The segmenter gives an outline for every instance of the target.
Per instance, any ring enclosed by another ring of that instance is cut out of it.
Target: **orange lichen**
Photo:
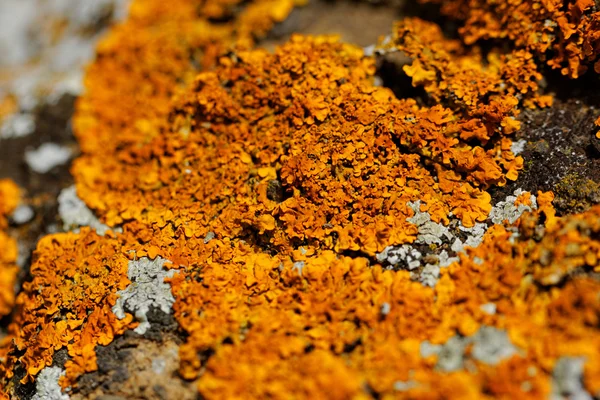
[[[20,191],[17,185],[13,182],[9,180],[0,180],[0,317],[7,315],[10,313],[14,304],[15,296],[14,292],[18,272],[18,268],[16,264],[18,253],[17,242],[6,233],[6,229],[8,225],[7,217],[17,206],[20,200]]]
[[[314,248],[359,251],[372,255],[388,246],[413,241],[417,229],[405,220],[413,214],[406,202],[427,198],[425,208],[439,203],[432,219],[446,221],[450,212],[458,215],[466,227],[485,219],[491,207],[490,196],[482,190],[492,184],[503,184],[507,178],[514,179],[523,162],[510,151],[510,141],[498,141],[488,149],[470,144],[477,136],[464,136],[465,130],[477,125],[477,121],[464,118],[443,107],[421,108],[412,100],[397,100],[389,89],[372,86],[373,60],[364,57],[359,49],[341,44],[330,38],[303,38],[298,35],[272,55],[264,51],[238,51],[220,59],[216,72],[199,74],[189,93],[179,95],[170,116],[171,127],[142,145],[126,147],[113,158],[91,154],[82,161],[96,163],[98,168],[74,168],[84,199],[93,192],[93,202],[110,225],[132,219],[164,228],[163,215],[171,220],[167,234],[201,237],[212,231],[219,238],[241,238],[258,233],[258,241],[288,255],[301,243]]]
[[[20,190],[16,184],[12,180],[2,179],[0,182],[0,230],[5,230],[7,227],[7,218],[10,213],[18,206],[20,199]]]
[[[479,310],[481,305],[494,300],[511,316],[510,301],[519,302],[526,271],[516,266],[510,232],[501,227],[490,230],[480,251],[449,268],[434,291],[410,280],[409,273],[386,271],[361,257],[342,256],[356,251],[371,256],[389,245],[411,242],[416,236],[416,227],[405,220],[413,215],[406,202],[427,199],[423,208],[432,211],[432,219],[447,222],[451,211],[468,227],[486,218],[491,206],[486,186],[502,182],[514,160],[508,139],[492,140],[505,117],[498,117],[486,136],[460,137],[467,127],[478,125],[467,106],[455,112],[440,106],[418,107],[413,100],[397,100],[388,89],[371,86],[372,61],[363,57],[359,50],[331,39],[296,37],[274,52],[238,50],[220,58],[217,70],[200,74],[188,92],[176,97],[168,128],[147,143],[127,151],[129,162],[101,160],[107,174],[75,171],[80,182],[91,182],[101,212],[110,223],[124,223],[125,234],[135,225],[138,235],[151,228],[153,235],[145,235],[137,255],[146,254],[143,247],[157,246],[166,257],[189,267],[172,279],[175,316],[189,337],[180,350],[182,377],[197,380],[199,390],[207,398],[240,396],[244,387],[255,397],[284,397],[293,389],[307,397],[337,392],[340,397],[365,395],[358,382],[365,382],[378,393],[392,394],[395,381],[407,381],[411,369],[420,382],[410,393],[434,395],[433,382],[444,381],[440,386],[477,394],[482,390],[507,390],[493,383],[492,374],[458,372],[451,378],[432,371],[433,365],[415,352],[415,343],[426,340],[441,344],[457,333],[473,335],[483,323],[507,328],[512,336],[514,328]],[[547,394],[550,363],[546,363],[532,394]],[[510,376],[525,368],[512,358],[499,366]],[[314,361],[332,365],[323,375],[314,373],[310,366]],[[466,143],[475,139],[493,143],[489,150]],[[276,372],[295,375],[285,386]],[[201,354],[214,351],[215,355],[204,365]],[[523,365],[536,366],[538,359],[522,359]],[[382,318],[381,306],[389,303],[391,311]],[[340,387],[336,373],[345,376],[348,383]],[[524,313],[515,314],[515,326],[522,323]],[[387,369],[387,365],[407,365],[404,370]],[[504,112],[513,112],[516,102],[511,102]],[[109,170],[120,178],[118,188]],[[547,212],[544,194],[539,202]],[[102,210],[124,210],[120,215]],[[399,347],[399,352],[380,351]],[[531,338],[520,346],[533,345]]]
[[[2,123],[6,117],[16,112],[17,110],[17,103],[15,99],[11,96],[3,96],[0,100],[0,123]]]
[[[110,237],[101,237],[85,227],[80,234],[69,233],[46,236],[39,242],[31,269],[33,281],[24,283],[23,290],[17,298],[15,316],[9,328],[9,333],[4,341],[9,343],[7,362],[2,366],[5,377],[10,379],[14,373],[14,365],[19,364],[25,369],[24,382],[31,380],[42,368],[51,365],[54,353],[62,348],[67,348],[70,359],[65,365],[67,373],[66,380],[70,382],[80,374],[96,370],[95,346],[109,344],[115,335],[121,334],[130,324],[132,315],[120,320],[110,311],[117,298],[116,292],[123,289],[130,283],[126,275],[128,261],[118,240]]]
[[[0,316],[8,315],[11,311],[14,304],[15,296],[14,292],[18,270],[16,263],[17,257],[17,246],[15,241],[4,232],[0,232],[0,312]]]
[[[562,1],[558,0],[542,1],[537,0],[517,2],[500,2],[488,0],[420,0],[423,2],[440,3],[442,13],[465,22],[459,29],[462,38],[468,45],[484,39],[510,39],[516,48],[532,52],[544,60],[553,68],[561,69],[562,74],[576,78],[592,66],[596,72],[600,72],[600,61],[598,57],[600,50],[600,11],[597,4],[592,0],[578,0]]]
[[[362,382],[379,395],[393,395],[395,382],[412,380],[418,383],[407,391],[407,396],[419,398],[438,398],[449,388],[475,396],[484,391],[490,395],[535,398],[549,395],[549,377],[555,359],[565,355],[584,355],[589,357],[589,372],[598,370],[596,353],[600,347],[600,332],[594,327],[600,315],[600,285],[592,279],[563,277],[566,289],[554,288],[549,292],[536,284],[544,283],[543,275],[538,274],[536,255],[550,247],[555,255],[548,266],[559,268],[570,261],[568,238],[562,239],[564,226],[588,221],[581,234],[594,246],[600,245],[595,237],[600,219],[600,206],[583,215],[560,219],[553,229],[546,226],[546,234],[541,242],[529,236],[531,221],[537,221],[543,213],[531,214],[521,227],[521,238],[511,244],[509,238],[514,234],[498,225],[487,233],[483,243],[445,271],[435,290],[413,283],[406,272],[383,271],[380,266],[369,266],[365,258],[338,257],[331,251],[307,257],[300,272],[284,259],[254,253],[247,244],[231,247],[231,243],[214,240],[210,242],[212,254],[201,270],[190,269],[191,281],[180,275],[173,279],[176,317],[190,336],[181,349],[183,377],[198,380],[199,391],[208,398],[244,396],[285,398],[292,390],[303,398],[337,394],[336,398],[368,395],[357,383]],[[513,343],[521,349],[520,353],[494,366],[478,363],[479,373],[458,372],[448,375],[432,370],[435,363],[419,354],[419,342],[426,340],[441,344],[457,332],[471,336],[482,324],[497,326],[507,330]],[[573,265],[582,272],[598,267],[598,261],[589,258]],[[492,301],[497,307],[497,315],[485,314],[480,307]],[[205,365],[198,355],[208,351],[216,352]],[[324,364],[323,370],[317,372],[311,367],[316,361]],[[389,304],[389,311],[382,316],[381,304]],[[591,391],[596,377],[586,376]],[[578,304],[585,304],[589,311],[580,312]]]
[[[412,79],[415,86],[422,86],[437,101],[444,100],[468,115],[482,119],[477,125],[488,128],[480,134],[479,140],[488,140],[499,121],[510,130],[518,129],[518,123],[508,118],[516,114],[515,106],[519,103],[519,99],[527,99],[529,104],[546,105],[550,99],[546,96],[537,96],[538,82],[542,77],[530,53],[520,50],[505,52],[494,49],[484,57],[479,47],[467,47],[457,40],[446,39],[438,25],[415,18],[402,20],[396,24],[392,41],[386,44],[383,48],[395,48],[404,52],[413,59],[412,64],[405,66],[404,70]]]
[[[170,97],[193,78],[199,69],[213,66],[217,56],[235,42],[250,44],[257,38],[264,37],[274,24],[285,19],[296,2],[292,0],[256,0],[244,3],[243,8],[240,0],[178,0],[166,2],[158,0],[132,2],[127,23],[115,26],[110,34],[99,43],[97,60],[89,68],[85,84],[91,95],[82,97],[77,104],[78,116],[74,119],[75,129],[83,151],[91,153],[110,154],[121,146],[147,140],[158,134],[168,112]],[[115,103],[122,104],[118,111],[113,108]]]

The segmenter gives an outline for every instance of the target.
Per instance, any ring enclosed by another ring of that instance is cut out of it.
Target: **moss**
[[[577,213],[585,211],[594,205],[600,203],[600,185],[596,182],[584,176],[573,173],[562,178],[555,187],[554,191],[555,195],[554,204],[559,211],[565,213]]]

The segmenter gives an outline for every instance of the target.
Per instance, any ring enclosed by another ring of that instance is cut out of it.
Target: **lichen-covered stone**
[[[132,329],[147,336],[156,328],[148,316],[158,309],[172,317],[178,348],[179,378],[202,398],[388,398],[398,396],[413,398],[545,398],[552,394],[552,380],[580,381],[582,390],[597,394],[600,380],[600,285],[593,275],[600,270],[600,206],[578,214],[557,217],[552,194],[518,192],[493,208],[489,189],[517,179],[523,165],[510,138],[521,126],[517,118],[522,108],[548,106],[551,101],[539,84],[542,71],[529,48],[509,46],[484,52],[476,43],[445,37],[438,25],[413,18],[402,20],[371,54],[331,37],[295,35],[272,52],[253,48],[256,39],[287,17],[296,3],[286,0],[228,1],[134,1],[128,21],[118,26],[99,44],[97,60],[89,67],[86,94],[79,100],[74,126],[83,151],[72,168],[80,201],[70,225],[94,225],[92,209],[104,226],[119,226],[121,230],[81,230],[42,238],[27,281],[17,299],[7,336],[0,346],[1,388],[11,395],[24,384],[40,383],[40,390],[60,351],[67,354],[60,386],[74,395],[95,376],[110,386],[110,363],[103,359]],[[413,85],[424,88],[424,102],[400,97],[377,82],[375,54],[402,51],[412,59],[403,69]],[[147,360],[143,383],[167,368],[166,358]],[[566,357],[582,357],[574,373],[561,373],[560,360]]]

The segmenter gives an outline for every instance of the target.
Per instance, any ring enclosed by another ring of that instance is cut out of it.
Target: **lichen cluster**
[[[70,358],[67,362],[67,377],[77,377],[82,373],[96,368],[95,346],[110,343],[116,334],[122,333],[132,319],[130,314],[127,319],[120,320],[110,311],[117,298],[116,291],[124,289],[129,282],[126,275],[128,261],[116,240],[104,240],[93,231],[86,229],[78,234],[68,233],[46,236],[37,244],[36,259],[31,266],[32,282],[26,282],[16,302],[17,312],[9,329],[11,344],[6,362],[3,366],[6,377],[11,378],[17,370],[16,363],[26,371],[25,378],[33,376],[52,363],[53,353],[62,348],[67,348]]]
[[[591,68],[600,74],[600,61],[598,57],[600,50],[600,11],[597,3],[592,0],[569,1],[565,2],[557,0],[541,1],[536,0],[524,1],[460,0],[420,0],[424,3],[433,3],[440,4],[442,14],[464,21],[459,30],[463,41],[469,45],[482,40],[499,40],[508,39],[518,48],[535,54],[552,68],[559,69],[562,74],[575,78]]]
[[[20,191],[18,187],[14,182],[5,179],[0,181],[0,317],[6,316],[10,313],[15,301],[15,287],[18,270],[16,263],[18,254],[17,245],[16,241],[8,235],[6,231],[8,227],[8,216],[15,210],[19,203],[20,199]]]
[[[551,193],[520,192],[493,207],[488,189],[517,179],[524,161],[511,150],[520,107],[547,107],[552,99],[540,93],[541,68],[527,46],[517,43],[514,51],[499,47],[486,53],[471,44],[483,36],[451,41],[432,23],[410,18],[396,24],[392,36],[377,45],[377,53],[402,51],[413,60],[403,71],[429,94],[427,106],[375,85],[375,58],[335,38],[294,36],[272,53],[254,47],[254,42],[290,13],[295,3],[288,0],[260,0],[246,4],[219,0],[207,1],[134,1],[127,21],[113,29],[99,46],[97,59],[88,70],[85,95],[79,100],[74,125],[83,153],[72,166],[78,195],[101,219],[103,237],[90,228],[42,238],[31,267],[32,280],[24,284],[2,351],[2,383],[8,393],[19,383],[32,382],[62,348],[69,351],[64,373],[51,369],[64,389],[76,390],[80,376],[97,369],[96,349],[131,328],[142,335],[149,327],[146,314],[153,308],[172,312],[185,338],[179,349],[181,378],[195,382],[203,398],[356,398],[538,398],[552,394],[571,395],[559,381],[571,364],[579,368],[571,380],[584,380],[580,390],[600,395],[600,283],[590,274],[600,271],[600,206],[572,216],[555,217]],[[71,192],[70,202],[90,213]]]

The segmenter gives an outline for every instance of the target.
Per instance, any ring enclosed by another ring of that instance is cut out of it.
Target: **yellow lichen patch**
[[[17,364],[25,369],[24,382],[30,381],[41,369],[52,364],[54,352],[66,347],[70,358],[65,365],[67,373],[63,383],[70,385],[74,383],[76,378],[83,373],[97,369],[95,351],[96,344],[106,345],[112,341],[115,335],[121,334],[130,324],[132,315],[120,320],[110,311],[117,298],[116,292],[125,288],[129,283],[127,276],[127,259],[118,241],[111,237],[101,237],[85,227],[80,234],[69,233],[46,236],[39,242],[31,269],[32,280],[23,284],[23,290],[17,297],[15,314],[3,344],[3,355],[7,361],[2,364],[3,376],[9,380],[15,372],[14,368]]]
[[[449,1],[431,0],[420,0],[423,2],[440,3],[442,13],[465,22],[458,30],[464,40],[468,45],[484,39],[508,39],[513,42],[515,47],[533,52],[546,61],[551,67],[560,69],[563,74],[576,78],[591,67],[600,73],[600,61],[598,57],[600,46],[600,14],[597,3],[591,0],[572,0],[564,2],[559,0],[541,1],[537,0],[520,2],[499,2],[488,0],[453,0]]]
[[[8,225],[7,217],[17,207],[21,194],[17,185],[13,182],[9,180],[0,180],[0,317],[7,315],[10,313],[14,304],[14,293],[18,269],[16,263],[18,254],[17,243],[5,231]]]

